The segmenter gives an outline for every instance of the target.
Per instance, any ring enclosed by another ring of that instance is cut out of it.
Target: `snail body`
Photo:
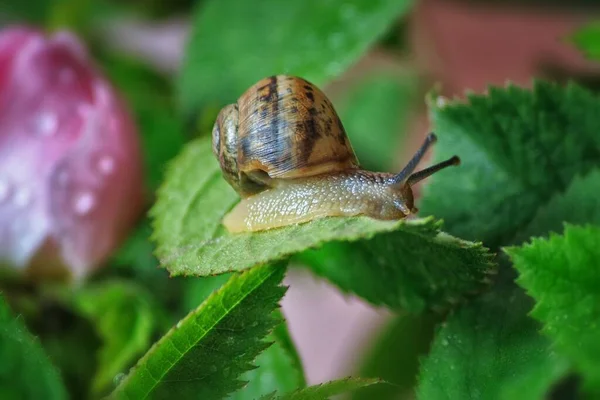
[[[223,220],[224,224],[230,232],[265,230],[330,216],[346,216],[367,215],[382,219],[397,219],[402,218],[411,211],[402,206],[408,202],[400,193],[390,189],[383,181],[392,177],[392,174],[370,174],[366,171],[357,170],[350,172],[342,172],[334,174],[324,174],[311,177],[278,181],[274,187],[242,200]]]
[[[412,172],[428,148],[437,138],[431,133],[413,158],[399,174],[366,171],[361,169],[341,121],[329,99],[315,86],[300,77],[280,75],[263,79],[252,86],[233,104],[225,106],[219,113],[212,132],[213,151],[219,162],[224,177],[243,199],[223,218],[223,225],[232,233],[265,230],[327,217],[364,215],[375,219],[392,220],[404,218],[419,211],[414,207],[412,185],[439,170],[459,163],[459,158],[455,157],[419,172]]]

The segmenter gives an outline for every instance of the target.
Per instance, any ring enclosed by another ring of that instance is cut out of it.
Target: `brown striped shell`
[[[249,196],[273,184],[272,179],[290,179],[348,170],[358,168],[359,164],[339,117],[332,104],[322,91],[308,81],[298,77],[279,75],[262,79],[251,87],[233,104],[226,106],[220,111],[212,132],[213,150],[220,163],[225,178],[240,195]]]

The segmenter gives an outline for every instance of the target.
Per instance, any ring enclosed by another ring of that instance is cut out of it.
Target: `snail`
[[[437,139],[434,133],[429,134],[422,145],[403,169],[397,174],[367,171],[361,168],[341,121],[331,102],[319,88],[300,77],[278,75],[265,78],[254,84],[240,96],[236,103],[227,105],[220,110],[212,131],[212,150],[219,162],[223,177],[241,197],[241,201],[224,217],[222,223],[230,233],[266,230],[326,217],[362,215],[381,220],[401,219],[419,211],[414,206],[412,186],[440,170],[461,163],[457,156],[417,172],[413,171],[428,149]]]

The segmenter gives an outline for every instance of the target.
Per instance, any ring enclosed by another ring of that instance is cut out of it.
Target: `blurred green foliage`
[[[130,368],[134,363],[150,346],[156,324],[151,295],[142,288],[129,281],[112,280],[89,286],[84,290],[75,293],[71,301],[75,310],[92,322],[102,341],[102,345],[98,350],[96,371],[91,386],[92,395],[97,396],[107,393],[107,389],[112,389],[114,377]]]
[[[184,117],[188,118],[206,107],[222,105],[233,102],[251,85],[263,77],[276,74],[299,75],[319,86],[341,73],[362,55],[366,49],[382,36],[396,19],[408,10],[412,0],[335,0],[326,2],[319,0],[308,0],[301,2],[284,2],[277,0],[264,0],[251,2],[244,0],[205,0],[196,10],[182,68],[178,80],[179,104]]]
[[[427,314],[417,315],[405,314],[397,317],[385,326],[377,337],[373,338],[372,345],[364,360],[359,372],[360,376],[378,376],[391,385],[376,385],[361,389],[352,395],[352,400],[367,400],[376,399],[380,400],[409,399],[415,397],[414,388],[417,382],[420,364],[420,359],[428,353],[436,326],[444,319],[441,314]]]
[[[336,104],[342,121],[359,160],[362,166],[369,170],[393,172],[398,167],[397,163],[399,150],[405,142],[410,119],[415,114],[418,84],[418,77],[407,74],[403,76],[395,76],[390,73],[374,72],[360,80],[345,91],[342,98]],[[380,132],[372,132],[375,128]]]
[[[588,57],[595,60],[600,60],[600,21],[594,21],[584,26],[572,34],[567,38],[571,41]]]
[[[0,366],[0,398],[7,399],[30,398],[43,398],[51,400],[67,399],[67,393],[58,372],[46,355],[39,341],[28,332],[21,319],[17,319],[2,298],[0,298],[0,358],[2,362]]]

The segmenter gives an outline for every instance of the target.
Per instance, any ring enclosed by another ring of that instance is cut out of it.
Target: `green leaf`
[[[276,391],[284,393],[305,386],[303,369],[298,355],[287,330],[286,324],[280,324],[275,329],[273,333],[267,337],[267,341],[274,342],[272,346],[259,355],[255,363],[259,368],[247,372],[242,375],[241,379],[250,382],[244,388],[230,396],[231,399],[254,399],[271,392]],[[222,274],[222,275],[184,279],[181,286],[182,298],[182,308],[188,312],[196,308],[216,290],[220,288],[233,274]]]
[[[600,60],[600,21],[594,21],[587,24],[578,30],[567,39],[574,43],[577,48],[581,51],[589,58],[595,60]]]
[[[260,266],[234,276],[199,307],[182,320],[154,345],[122,381],[113,394],[118,398],[187,398],[218,399],[244,386],[245,382],[238,378],[241,374],[254,368],[253,361],[270,344],[262,340],[281,320],[273,313],[285,292],[285,288],[280,286],[285,270],[282,265],[270,266]]]
[[[379,379],[354,378],[350,377],[348,378],[332,381],[298,390],[291,393],[280,396],[273,394],[269,396],[265,396],[261,397],[261,400],[275,399],[280,400],[320,400],[327,399],[331,396],[339,395],[372,385],[384,383]]]
[[[486,286],[489,279],[487,275],[494,272],[491,255],[480,245],[455,238],[440,231],[441,223],[430,218],[397,223],[394,230],[376,232],[371,225],[374,221],[364,220],[364,224],[350,224],[346,229],[362,232],[362,237],[343,236],[343,231],[335,231],[329,240],[338,239],[324,244],[317,250],[307,250],[296,257],[319,275],[325,277],[345,292],[354,293],[375,305],[385,305],[392,308],[416,313],[429,309],[443,309],[460,301],[465,295],[480,291]],[[324,227],[315,227],[316,232],[323,233]],[[313,237],[318,238],[317,234],[311,230]]]
[[[395,20],[409,10],[412,0],[333,0],[325,2],[320,0],[290,1],[268,0],[206,0],[197,7],[182,69],[178,82],[180,106],[186,117],[208,106],[220,106],[234,101],[251,85],[265,76],[284,73],[301,76],[319,86],[338,75],[359,58],[386,30]]]
[[[361,164],[365,169],[379,171],[393,171],[399,152],[399,146],[405,139],[401,129],[407,127],[409,117],[415,97],[416,87],[416,80],[414,76],[402,77],[396,76],[389,73],[379,73],[364,78],[343,94],[343,98],[339,103],[338,110],[354,149]]]
[[[269,341],[274,343],[258,356],[255,363],[259,368],[248,371],[241,376],[242,380],[249,382],[245,387],[229,396],[228,399],[235,400],[253,400],[275,392],[282,394],[288,393],[300,388],[303,388],[306,384],[301,364],[288,332],[285,324],[280,324],[271,335],[266,338]]]
[[[74,294],[73,301],[76,309],[93,323],[103,342],[98,355],[98,365],[91,389],[95,395],[103,393],[112,386],[114,378],[120,373],[125,371],[150,347],[155,325],[153,306],[149,294],[141,288],[128,281],[107,281],[91,286],[86,286]]]
[[[524,295],[520,289],[511,284],[506,283],[491,292],[460,309],[448,319],[437,333],[429,355],[422,363],[417,398],[426,400],[447,399],[499,399],[503,400],[522,399],[542,399],[549,388],[568,371],[568,362],[551,350],[549,340],[538,333],[539,324],[527,315],[532,305],[530,299]]]
[[[584,387],[600,396],[600,341],[600,295],[598,289],[600,285],[600,227],[594,226],[583,227],[566,225],[563,237],[552,233],[549,239],[534,239],[530,244],[506,249],[520,275],[517,282],[537,301],[531,314],[544,324],[543,332],[554,341],[558,350],[572,361],[584,378]]]
[[[600,164],[600,115],[597,111],[600,106],[599,96],[574,84],[563,86],[537,81],[532,91],[514,86],[503,88],[490,87],[488,95],[469,95],[467,105],[453,102],[443,106],[432,104],[432,117],[441,141],[434,150],[437,161],[457,153],[462,159],[462,166],[444,171],[444,176],[432,176],[424,189],[420,212],[444,218],[449,233],[472,240],[481,240],[492,248],[509,243],[519,231],[529,224],[539,208],[557,193],[565,191],[575,176],[584,174]]]
[[[171,159],[180,151],[186,140],[183,127],[176,114],[171,84],[167,78],[153,71],[149,67],[138,61],[118,54],[101,51],[98,56],[104,71],[112,82],[123,94],[134,114],[139,129],[143,148],[147,182],[151,188],[155,188],[162,182],[165,165]]]
[[[439,315],[426,314],[422,315],[406,315],[398,317],[387,326],[379,337],[375,339],[373,348],[369,352],[359,372],[359,376],[378,376],[391,385],[376,385],[357,390],[352,397],[353,400],[394,400],[408,398],[414,398],[414,390],[419,368],[419,358],[427,354],[434,335],[434,328],[441,318]]]
[[[549,202],[539,209],[532,221],[519,233],[513,243],[521,243],[528,240],[532,236],[545,236],[548,232],[562,233],[564,223],[581,224],[589,223],[600,224],[600,198],[597,193],[600,193],[600,170],[595,169],[583,177],[576,176],[564,193],[557,193],[551,198]]]
[[[348,228],[363,232],[363,237],[350,237],[339,235],[336,241],[325,243],[317,250],[309,249],[297,256],[299,260],[308,265],[319,275],[325,277],[345,292],[353,293],[376,305],[385,305],[394,309],[418,313],[429,309],[440,310],[460,302],[463,297],[480,291],[486,287],[489,280],[488,275],[495,272],[492,256],[479,244],[464,241],[440,232],[441,222],[429,218],[397,223],[394,231],[371,232],[373,221],[365,220],[364,225],[352,224]]]
[[[306,386],[302,364],[288,331],[286,324],[282,323],[276,326],[275,330],[265,339],[273,344],[258,356],[255,362],[258,368],[246,372],[241,376],[242,380],[248,382],[247,386],[227,397],[232,400],[252,400],[273,392],[285,393]],[[222,274],[222,275],[194,278],[187,278],[185,282],[184,298],[183,302],[189,310],[196,307],[216,290],[222,286],[233,274]],[[279,319],[285,319],[280,314]]]
[[[67,399],[67,394],[57,371],[48,358],[39,342],[27,330],[20,318],[14,318],[11,311],[2,297],[0,300],[0,361],[0,399]]]
[[[170,166],[165,183],[159,190],[157,202],[151,211],[155,228],[153,239],[158,243],[157,254],[162,264],[173,275],[196,275],[205,276],[243,270],[256,265],[282,260],[310,248],[315,248],[331,241],[313,259],[315,269],[346,290],[355,292],[374,303],[420,311],[430,302],[434,305],[456,300],[468,292],[479,289],[491,266],[491,255],[481,245],[463,241],[440,232],[440,223],[429,219],[406,221],[380,221],[364,217],[350,218],[327,218],[268,231],[231,235],[221,225],[222,216],[240,199],[224,179],[211,149],[210,138],[201,138],[189,144]],[[309,258],[316,253],[307,253]]]

